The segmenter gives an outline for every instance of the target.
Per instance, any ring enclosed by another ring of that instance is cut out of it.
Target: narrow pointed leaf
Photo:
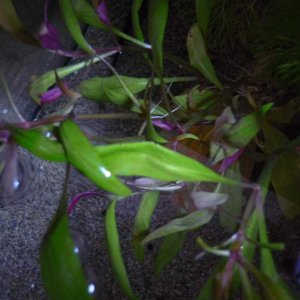
[[[136,38],[142,41],[144,41],[144,38],[141,26],[140,24],[139,11],[142,5],[143,1],[144,0],[133,0],[132,4],[131,5],[131,17],[133,28],[134,34]]]
[[[167,23],[169,6],[168,8],[168,0],[149,0],[148,15],[148,19],[149,39],[152,46],[153,60],[153,64],[159,74],[162,74],[163,68],[163,44],[166,25]]]
[[[201,211],[196,211],[184,217],[172,220],[165,225],[157,229],[151,233],[143,240],[142,244],[145,244],[155,239],[156,239],[167,236],[171,234],[187,231],[199,228],[203,225],[209,222],[214,214],[215,213],[211,210],[205,210]]]
[[[195,1],[196,7],[196,13],[198,25],[204,37],[205,36],[206,37],[208,29],[209,21],[211,13],[212,10],[216,3],[216,0],[197,0]]]
[[[2,27],[7,31],[12,34],[18,39],[22,42],[33,45],[38,46],[39,46],[39,44],[38,40],[34,39],[32,36],[24,27],[16,12],[15,8],[13,4],[13,1],[9,0],[0,0],[0,27]]]
[[[134,254],[138,261],[143,262],[144,260],[144,248],[141,244],[142,241],[148,233],[150,228],[151,218],[159,200],[160,193],[156,191],[150,191],[144,193],[136,216],[134,225],[133,230],[132,246]]]
[[[60,124],[59,131],[62,142],[64,146],[65,152],[69,162],[91,180],[101,188],[103,189],[121,196],[126,196],[131,193],[130,189],[122,183],[106,165],[97,154],[91,143],[87,139],[78,126],[72,120],[66,120]]]
[[[105,218],[105,232],[109,256],[111,261],[112,268],[114,272],[119,285],[126,296],[130,299],[137,299],[132,290],[127,274],[125,265],[122,257],[120,244],[117,226],[116,219],[115,211],[116,205],[116,201],[113,201],[108,208]]]
[[[43,239],[40,252],[41,274],[46,289],[51,299],[57,299],[66,300],[70,299],[79,300],[84,300],[93,299],[88,293],[88,284],[83,271],[79,258],[74,251],[75,246],[70,234],[68,223],[66,197],[66,187],[58,209]]]
[[[207,79],[217,87],[217,88],[222,89],[222,85],[217,76],[213,66],[209,57],[207,53],[205,44],[203,36],[197,24],[194,24],[191,28],[188,34],[187,41],[187,49],[188,51],[190,64],[196,69]]]
[[[80,48],[90,54],[93,54],[94,52],[82,33],[80,25],[78,20],[71,2],[71,0],[59,0],[60,10],[61,12],[66,25],[71,35]]]
[[[120,37],[137,45],[147,49],[151,49],[151,46],[122,32],[116,28],[112,26],[107,27],[99,18],[95,10],[89,3],[87,0],[72,0],[72,3],[77,16],[80,21],[85,23],[91,26],[96,28],[108,30]]]
[[[185,239],[186,233],[184,232],[179,232],[166,236],[165,238],[161,245],[155,258],[154,271],[155,276],[158,277],[166,266],[175,258],[182,248]]]
[[[220,182],[230,184],[239,184],[238,182],[221,176],[202,164],[188,157],[151,142],[140,142],[138,143],[132,143],[115,145],[101,146],[95,148],[96,151],[103,160],[112,173],[121,176],[138,176],[149,177],[160,180],[171,181],[179,181],[177,180],[193,182],[195,181]]]

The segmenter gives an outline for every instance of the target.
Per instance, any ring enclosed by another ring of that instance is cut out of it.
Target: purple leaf
[[[4,143],[8,142],[9,136],[10,136],[10,132],[7,130],[1,130],[0,133],[0,141],[4,142]]]
[[[76,205],[82,198],[87,197],[99,195],[99,192],[83,192],[78,194],[72,199],[72,200],[69,206],[68,207],[68,214],[71,214],[73,210]]]
[[[166,121],[165,121],[162,119],[154,119],[153,121],[152,119],[152,124],[157,127],[164,129],[168,131],[178,130],[180,133],[184,133],[184,129],[178,124],[174,124],[170,122]]]
[[[57,86],[55,86],[55,87],[49,90],[42,94],[40,98],[41,100],[41,104],[50,103],[54,102],[55,101],[64,94],[62,93],[61,89]]]
[[[58,31],[56,29],[52,24],[46,21],[42,24],[39,34],[39,39],[42,46],[44,48],[51,50],[57,50],[62,49],[61,43],[60,43]]]
[[[232,155],[225,158],[222,163],[219,169],[219,172],[223,172],[225,171],[238,160],[241,155],[244,151],[244,148],[241,148]]]
[[[96,11],[98,14],[100,21],[106,25],[109,26],[111,25],[111,21],[109,15],[107,4],[105,0],[100,0],[98,6],[97,5]]]

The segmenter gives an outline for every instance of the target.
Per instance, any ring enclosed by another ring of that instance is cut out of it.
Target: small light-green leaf
[[[144,245],[152,240],[167,236],[175,233],[187,231],[199,228],[203,225],[209,222],[214,214],[213,210],[205,209],[207,210],[197,211],[193,212],[186,216],[181,218],[175,219],[169,222],[165,225],[157,229],[151,233],[143,240],[142,244]]]
[[[149,5],[148,10],[148,25],[149,39],[152,46],[153,59],[153,63],[155,68],[157,72],[161,75],[163,71],[163,44],[166,25],[167,23],[169,7],[168,4],[168,0],[152,0],[148,1]]]
[[[70,300],[68,299],[81,300],[89,300],[93,299],[88,293],[88,285],[78,256],[74,252],[75,246],[70,234],[68,223],[66,197],[66,188],[65,188],[61,202],[56,214],[53,219],[43,239],[40,252],[41,274],[46,289],[51,299]]]
[[[151,142],[140,142],[138,143],[131,143],[114,145],[100,146],[96,147],[95,150],[112,173],[121,176],[137,176],[148,177],[160,180],[169,181],[184,181],[195,182],[199,181],[212,182],[218,182],[230,184],[239,184],[238,182],[224,177],[218,174],[199,162],[188,157]]]
[[[178,232],[167,236],[162,243],[155,258],[154,271],[155,276],[158,277],[166,266],[167,266],[180,251],[184,243],[185,238],[186,234],[185,232]]]
[[[108,208],[105,218],[105,232],[109,256],[111,261],[112,268],[114,272],[119,285],[126,296],[130,299],[138,299],[133,292],[128,278],[125,265],[122,257],[120,244],[117,226],[116,219],[115,211],[116,205],[116,201],[113,201]]]
[[[197,24],[194,24],[191,28],[188,34],[187,41],[187,49],[188,51],[190,64],[196,69],[207,79],[217,87],[217,88],[222,89],[222,85],[217,76],[213,66],[209,57],[207,53],[205,44],[203,36]]]
[[[136,216],[133,231],[132,246],[135,256],[140,262],[144,262],[144,248],[141,244],[142,241],[148,233],[150,226],[151,218],[159,200],[160,193],[156,191],[150,191],[144,193]]]

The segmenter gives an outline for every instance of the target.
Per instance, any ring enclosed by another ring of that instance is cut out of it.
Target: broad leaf
[[[125,265],[122,257],[120,244],[117,226],[115,213],[116,201],[113,201],[108,208],[105,218],[105,232],[109,256],[111,261],[112,268],[114,272],[119,285],[126,296],[130,299],[137,299],[132,290],[127,274]]]
[[[299,181],[300,183],[300,172],[299,168],[300,164],[300,158],[298,153],[294,149],[290,149],[290,150],[278,155],[273,168],[271,180],[277,195],[280,206],[283,211],[287,216],[292,217],[300,214],[300,202],[299,198],[300,188]],[[264,127],[264,132],[266,140],[266,146],[268,151],[275,151],[275,150],[285,146],[287,144],[291,141],[282,133],[270,125],[269,123],[265,122]]]
[[[175,219],[169,222],[165,225],[157,229],[151,233],[143,240],[142,244],[145,244],[155,239],[167,236],[171,234],[198,229],[203,225],[209,222],[214,214],[213,210],[205,209],[207,210],[197,211],[193,212],[186,216],[181,218]]]
[[[240,184],[235,181],[221,176],[202,164],[188,157],[175,152],[159,145],[149,142],[138,142],[140,143],[135,143],[101,146],[95,148],[96,151],[110,171],[114,174],[122,176],[138,176],[149,177],[160,180],[171,181],[177,181],[179,180],[192,182],[196,181],[219,182],[230,184]]]
[[[154,271],[155,276],[158,277],[163,270],[177,255],[180,251],[183,245],[185,239],[186,233],[184,232],[179,232],[166,236],[161,245],[155,258]]]
[[[128,103],[130,99],[130,95],[128,93],[124,88],[120,82],[120,79],[132,94],[136,94],[146,89],[149,83],[149,78],[141,78],[131,77],[119,75],[118,78],[116,76],[100,77],[95,77],[91,79],[85,80],[80,83],[79,90],[83,97],[88,99],[97,101],[102,102],[109,101],[117,105],[124,105]],[[175,77],[173,78],[164,78],[164,83],[169,83],[187,81],[195,80],[195,77]],[[161,81],[157,78],[153,78],[153,82],[155,85],[159,85]]]
[[[87,177],[101,188],[115,194],[122,196],[126,196],[131,193],[130,189],[122,183],[106,165],[97,153],[91,143],[87,139],[78,126],[72,120],[66,120],[60,124],[59,130],[60,138],[64,147],[67,158],[70,163]]]
[[[168,17],[169,6],[168,5],[168,0],[152,0],[148,1],[149,5],[148,10],[148,25],[149,39],[152,46],[153,60],[154,67],[159,74],[162,75],[163,69],[163,44],[166,25]]]
[[[38,41],[39,40],[34,39],[31,35],[24,27],[15,10],[15,8],[12,0],[0,0],[0,26],[13,35],[22,42],[33,45],[38,46],[40,45]]]
[[[151,218],[159,200],[160,193],[156,191],[150,191],[144,193],[136,216],[134,225],[133,230],[132,246],[135,256],[140,262],[144,262],[144,248],[141,244],[142,241],[148,233],[150,226]]]
[[[86,40],[81,30],[80,24],[78,20],[71,2],[71,0],[59,0],[59,4],[61,13],[63,17],[65,23],[70,33],[74,40],[78,45],[81,49],[90,54],[91,54],[95,53],[89,44]]]
[[[86,280],[79,258],[74,251],[75,246],[70,234],[68,223],[66,198],[66,188],[65,190],[60,205],[43,239],[40,252],[41,272],[43,281],[46,289],[51,299],[56,299],[67,300],[71,299],[78,300],[84,300],[93,299],[88,293],[88,283]]]
[[[187,41],[187,49],[188,51],[190,64],[202,74],[206,78],[218,88],[222,90],[222,85],[217,76],[213,66],[209,57],[207,53],[204,41],[203,36],[197,24],[194,24],[191,28],[188,34]]]

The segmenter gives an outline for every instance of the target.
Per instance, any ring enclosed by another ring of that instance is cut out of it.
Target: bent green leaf
[[[160,193],[156,191],[150,191],[144,193],[136,216],[134,225],[133,230],[132,246],[133,252],[138,261],[143,262],[144,260],[144,248],[141,244],[142,241],[148,233],[150,226],[151,218],[159,200]]]
[[[186,216],[181,218],[175,219],[169,222],[165,225],[157,229],[151,233],[143,240],[142,244],[144,245],[153,240],[156,239],[167,236],[171,234],[192,230],[199,228],[203,225],[207,223],[213,218],[214,212],[209,209],[205,209],[207,210],[197,211],[193,212]]]
[[[59,131],[61,140],[63,144],[68,161],[76,168],[101,188],[108,191],[116,194],[120,196],[127,196],[131,193],[130,189],[126,186],[116,177],[114,172],[106,165],[94,149],[92,145],[79,128],[72,120],[66,120],[60,124]]]
[[[138,299],[133,292],[128,278],[125,265],[122,257],[120,244],[117,226],[116,219],[115,211],[116,205],[116,201],[113,201],[108,208],[105,218],[105,232],[109,256],[111,261],[112,268],[114,272],[119,285],[126,296],[130,299]]]
[[[195,1],[196,7],[196,14],[198,25],[204,37],[205,36],[206,37],[208,29],[209,20],[211,12],[216,3],[216,0],[197,0]]]
[[[203,36],[197,24],[194,24],[191,28],[188,34],[187,41],[187,47],[189,58],[190,64],[196,69],[207,79],[217,87],[217,88],[222,89],[223,87],[217,76],[216,72],[207,53],[206,48],[204,41]]]
[[[88,284],[86,279],[78,256],[74,252],[75,245],[71,237],[69,227],[68,228],[66,186],[58,209],[43,239],[40,252],[41,274],[46,289],[51,299],[56,299],[67,300],[71,299],[78,300],[89,300],[93,299],[88,293]]]
[[[94,52],[82,33],[80,25],[76,15],[74,9],[70,0],[59,0],[59,4],[61,13],[63,17],[65,23],[72,37],[81,49],[90,54],[93,54]]]

